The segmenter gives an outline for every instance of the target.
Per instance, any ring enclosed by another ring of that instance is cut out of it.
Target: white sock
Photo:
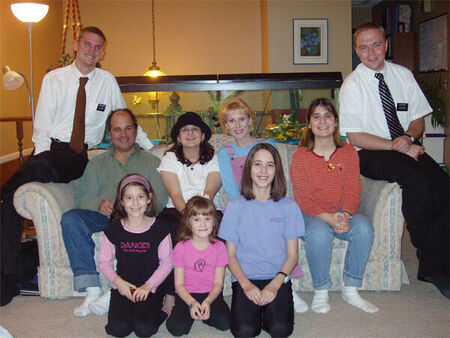
[[[100,297],[95,300],[88,305],[90,311],[94,314],[98,316],[101,316],[107,313],[109,309],[111,291],[110,290],[104,294]]]
[[[295,291],[294,288],[293,284],[292,287],[292,292],[294,307],[295,312],[302,313],[308,311],[308,306],[299,296]]]
[[[345,286],[344,284],[342,292],[342,298],[345,302],[362,310],[366,312],[371,313],[377,312],[380,310],[374,304],[361,298],[358,292],[356,287],[350,286]]]
[[[99,287],[87,287],[86,290],[86,296],[82,304],[74,309],[73,314],[78,317],[84,317],[90,314],[91,312],[89,309],[89,304],[99,298],[102,294],[101,288]]]
[[[324,313],[322,314],[328,313],[331,309],[331,307],[329,303],[328,290],[326,289],[324,290],[316,290],[315,289],[311,307],[314,312],[319,313]]]

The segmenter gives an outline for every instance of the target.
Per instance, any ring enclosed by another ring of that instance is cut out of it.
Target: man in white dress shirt
[[[73,48],[76,52],[76,59],[71,65],[52,71],[44,77],[37,106],[32,139],[35,147],[33,156],[1,187],[0,278],[0,306],[5,305],[17,294],[16,285],[22,271],[22,267],[20,238],[22,233],[22,217],[14,210],[13,199],[15,191],[22,185],[30,181],[47,182],[59,182],[66,183],[81,176],[88,162],[87,149],[100,143],[103,137],[106,119],[111,111],[127,107],[114,76],[106,71],[95,67],[103,56],[106,39],[102,31],[96,27],[86,27],[81,31],[78,39],[74,41]],[[84,148],[79,153],[70,146],[78,90],[82,76],[88,78],[85,88],[86,94],[84,140]],[[153,146],[139,126],[137,141],[144,149],[149,149]]]
[[[350,143],[359,149],[360,169],[362,175],[374,179],[398,183],[402,189],[402,209],[413,244],[417,249],[419,261],[418,279],[424,281],[433,283],[445,297],[449,297],[449,177],[427,153],[418,140],[422,137],[424,130],[424,116],[428,115],[432,110],[411,72],[404,67],[384,61],[388,45],[384,28],[371,22],[360,26],[355,33],[355,49],[362,63],[345,79],[340,92],[340,133],[346,135]]]

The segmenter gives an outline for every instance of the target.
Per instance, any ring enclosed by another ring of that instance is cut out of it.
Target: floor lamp
[[[30,94],[31,98],[32,120],[34,124],[34,102],[33,89],[34,85],[33,78],[32,45],[32,30],[33,24],[39,22],[46,16],[48,12],[49,6],[45,4],[31,3],[16,3],[11,5],[11,9],[16,18],[23,22],[28,24],[29,38],[30,69]]]

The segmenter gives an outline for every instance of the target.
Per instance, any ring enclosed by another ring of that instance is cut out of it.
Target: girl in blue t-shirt
[[[228,260],[226,248],[223,242],[217,239],[219,225],[217,212],[212,201],[196,195],[188,201],[182,216],[177,238],[178,243],[173,252],[173,261],[175,273],[175,287],[177,294],[174,308],[166,324],[168,331],[175,336],[181,336],[189,333],[194,320],[203,320],[206,324],[223,331],[229,330],[231,317],[229,309],[223,298],[222,292],[225,270]]]
[[[296,202],[286,197],[287,187],[279,154],[274,146],[260,142],[251,149],[245,162],[242,183],[241,196],[229,201],[220,227],[219,236],[226,240],[229,262],[229,268],[233,275],[232,291],[231,331],[234,336],[258,336],[263,327],[271,336],[282,337],[289,336],[293,330],[294,311],[290,280],[286,277],[291,273],[298,261],[298,237],[304,235],[304,224],[302,214]]]

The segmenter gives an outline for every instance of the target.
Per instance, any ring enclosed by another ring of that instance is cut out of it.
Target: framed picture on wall
[[[448,71],[448,27],[448,14],[446,14],[426,21],[419,24],[419,71],[423,72],[444,71]]]
[[[293,63],[297,65],[312,64],[328,64],[328,19],[293,19]]]

